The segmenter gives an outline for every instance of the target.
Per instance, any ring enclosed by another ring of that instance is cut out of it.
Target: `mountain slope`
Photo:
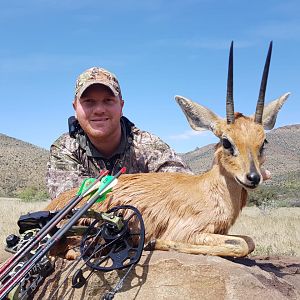
[[[300,206],[300,124],[295,125],[291,125],[278,128],[267,133],[267,139],[268,143],[266,147],[266,153],[267,159],[264,166],[272,173],[272,179],[267,181],[256,190],[251,192],[250,195],[249,202],[258,206],[268,206],[272,205],[279,206]],[[200,173],[204,172],[210,168],[212,163],[214,150],[214,144],[210,144],[210,145],[182,155],[184,159],[195,173]]]
[[[35,187],[39,189],[45,189],[45,180],[46,168],[49,151],[26,142],[1,134],[0,135],[0,196],[13,196],[25,187]]]
[[[265,164],[266,168],[271,171],[273,177],[275,178],[290,172],[295,172],[300,170],[300,123],[295,125],[290,125],[278,128],[266,133],[268,142],[266,149],[267,160]],[[209,169],[210,169],[213,157],[214,149],[214,144],[211,144],[196,150],[181,155],[195,173],[201,173]]]
[[[45,178],[47,166],[47,160],[49,155],[49,151],[26,142],[1,134],[0,135],[0,196],[13,196],[26,187],[35,187],[41,190],[46,190],[45,183]],[[268,182],[268,185],[275,185],[282,186],[287,183],[294,185],[296,189],[300,183],[300,124],[295,125],[290,125],[275,129],[267,133],[267,137],[268,143],[266,148],[267,158],[265,165],[272,173],[272,180]],[[197,150],[182,154],[183,159],[189,164],[194,173],[201,173],[211,168],[214,150],[214,145],[210,144]]]

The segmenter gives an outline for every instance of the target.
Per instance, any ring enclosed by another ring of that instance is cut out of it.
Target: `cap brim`
[[[119,94],[113,86],[108,83],[104,81],[98,80],[90,80],[81,87],[76,95],[75,94],[76,99],[80,99],[83,93],[86,89],[92,85],[97,84],[101,84],[108,87],[112,92],[114,95],[115,96],[119,96]]]

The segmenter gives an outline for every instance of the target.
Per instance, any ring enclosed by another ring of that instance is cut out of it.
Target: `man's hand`
[[[270,171],[265,169],[262,167],[261,168],[261,174],[263,178],[263,182],[264,181],[271,179],[271,173]]]

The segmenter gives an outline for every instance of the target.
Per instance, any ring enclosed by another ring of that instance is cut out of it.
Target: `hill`
[[[281,175],[285,175],[287,173],[298,171],[300,170],[300,124],[295,125],[290,125],[278,128],[266,133],[268,142],[266,146],[267,160],[265,165],[272,173],[273,177],[277,177]],[[206,146],[181,155],[195,173],[201,173],[209,169],[213,158],[214,148],[215,144],[211,144]]]
[[[24,189],[30,187],[45,191],[45,180],[47,160],[49,155],[49,151],[31,144],[8,136],[0,133],[0,196],[15,196]]]
[[[34,187],[45,192],[45,181],[46,167],[49,151],[26,142],[1,134],[0,135],[0,196],[15,196],[21,191],[29,187]],[[267,133],[267,137],[268,143],[266,149],[267,157],[266,168],[270,170],[272,174],[272,180],[266,183],[266,187],[272,188],[272,193],[267,197],[273,197],[275,192],[283,197],[287,196],[291,199],[298,201],[300,197],[299,193],[300,187],[300,124],[281,127],[273,130]],[[214,143],[187,153],[181,154],[183,158],[195,173],[201,173],[209,169],[211,166],[214,150]]]
[[[264,191],[262,196],[260,192],[260,197],[264,197],[270,199],[279,199],[288,198],[290,203],[300,205],[300,140],[300,124],[290,125],[278,128],[266,133],[268,143],[266,146],[266,150],[267,160],[264,166],[272,173],[272,180],[266,182],[262,188]],[[214,150],[214,143],[181,155],[195,173],[201,173],[211,168]]]

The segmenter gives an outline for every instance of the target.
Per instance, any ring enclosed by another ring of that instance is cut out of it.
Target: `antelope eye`
[[[262,155],[265,149],[265,145],[269,142],[265,139],[260,149],[260,155]]]
[[[232,144],[230,143],[228,139],[224,138],[222,140],[222,144],[225,149],[229,149],[232,148]]]

